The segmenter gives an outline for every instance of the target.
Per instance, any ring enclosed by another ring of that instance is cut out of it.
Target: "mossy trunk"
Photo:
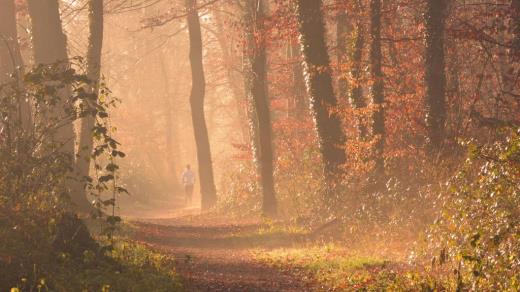
[[[306,0],[298,0],[296,3],[296,8],[301,49],[304,59],[304,68],[307,84],[307,90],[309,95],[312,114],[315,122],[315,126],[318,137],[319,146],[323,162],[323,168],[325,177],[329,186],[335,185],[342,172],[342,167],[346,161],[346,155],[344,147],[346,138],[342,128],[340,117],[335,112],[337,105],[337,100],[333,88],[333,83],[331,75],[330,60],[327,49],[325,38],[325,28],[321,0],[310,1]]]

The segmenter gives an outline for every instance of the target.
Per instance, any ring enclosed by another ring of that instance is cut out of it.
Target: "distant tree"
[[[425,55],[424,59],[425,65],[425,82],[426,90],[425,103],[427,139],[428,148],[432,151],[438,151],[443,143],[445,135],[446,107],[445,86],[446,88],[445,65],[444,40],[446,0],[426,0],[425,25]]]
[[[246,39],[247,45],[245,70],[246,72],[246,88],[248,97],[251,101],[254,113],[251,117],[251,124],[257,129],[256,134],[258,136],[253,137],[252,142],[254,157],[259,173],[263,199],[262,208],[264,215],[272,216],[276,214],[277,208],[277,204],[275,195],[273,171],[273,154],[271,118],[269,105],[267,75],[267,54],[263,34],[265,17],[264,14],[266,9],[264,0],[247,0],[246,11],[246,17],[247,35]]]
[[[87,93],[97,96],[99,89],[101,66],[101,56],[103,40],[103,29],[104,23],[103,4],[104,0],[89,0],[88,6],[89,20],[89,32],[87,56],[87,76],[91,83],[86,89]],[[76,163],[76,170],[80,178],[85,177],[89,175],[90,161],[90,157],[93,147],[93,137],[92,130],[95,123],[95,119],[93,115],[88,115],[81,120],[81,130],[79,140],[79,148]],[[80,190],[86,198],[86,191],[83,186]],[[85,101],[87,108],[93,105],[88,104],[88,100]]]
[[[346,138],[342,128],[340,117],[334,111],[337,105],[337,100],[333,90],[333,86],[331,74],[330,61],[325,40],[325,28],[322,10],[322,0],[311,1],[305,0],[296,0],[296,7],[298,26],[300,37],[300,43],[304,60],[304,70],[307,81],[307,88],[310,100],[311,109],[318,137],[320,150],[322,157],[325,177],[329,184],[333,184],[337,178],[341,173],[341,167],[346,161],[346,156],[344,147]]]
[[[371,104],[375,107],[372,116],[371,124],[372,128],[372,135],[377,139],[374,148],[374,160],[375,164],[374,173],[376,180],[381,181],[384,174],[384,156],[385,134],[385,124],[384,103],[385,99],[384,94],[384,86],[382,68],[381,32],[381,0],[371,0],[370,5],[370,16],[371,20],[370,29],[371,42],[370,47],[370,72],[372,81],[371,90]]]
[[[247,111],[244,105],[246,102],[243,91],[240,85],[244,78],[239,69],[243,64],[240,64],[244,61],[234,48],[234,42],[228,38],[228,31],[225,30],[225,25],[222,11],[214,11],[216,30],[215,36],[222,52],[222,60],[224,65],[224,69],[226,73],[226,78],[234,98],[240,130],[243,142],[249,141],[249,134],[247,124],[243,122],[247,120]]]
[[[195,139],[197,151],[198,167],[201,195],[201,205],[202,209],[207,209],[213,206],[216,202],[216,190],[214,182],[213,169],[208,133],[204,113],[205,81],[203,63],[202,42],[201,29],[196,0],[186,0],[187,17],[188,31],[189,29],[190,51],[189,55],[190,59],[192,78],[192,85],[190,101]]]
[[[23,62],[18,41],[17,27],[15,9],[15,0],[0,0],[0,29],[0,84],[7,82],[11,79],[9,75],[13,74],[18,81],[21,90],[23,90],[21,83],[24,71],[23,68]],[[24,130],[30,130],[32,124],[30,104],[26,99],[20,97],[18,100],[18,112],[17,117],[21,118],[22,126]]]
[[[169,175],[168,179],[171,183],[172,188],[177,189],[181,189],[177,178],[177,174],[180,169],[178,166],[176,154],[179,154],[178,124],[174,122],[173,108],[174,102],[173,93],[177,91],[178,83],[174,83],[174,89],[170,88],[170,75],[165,64],[167,63],[162,53],[160,59],[160,66],[164,87],[165,103],[164,112],[166,139],[166,156],[168,165]],[[185,66],[178,66],[181,70],[185,68]]]
[[[0,82],[3,83],[7,80],[10,80],[9,75],[15,72],[16,67],[21,65],[21,60],[19,57],[19,47],[17,37],[15,6],[14,0],[0,0],[0,7],[3,7],[0,11]]]

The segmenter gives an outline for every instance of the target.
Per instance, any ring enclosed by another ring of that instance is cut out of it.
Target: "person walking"
[[[185,169],[183,173],[182,174],[182,181],[184,186],[185,194],[185,205],[187,206],[191,205],[195,181],[195,175],[191,168],[190,164],[187,164]]]

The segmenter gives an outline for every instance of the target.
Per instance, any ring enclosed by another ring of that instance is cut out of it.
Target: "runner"
[[[190,164],[186,164],[186,168],[182,174],[182,181],[184,186],[185,192],[185,205],[187,206],[191,205],[192,201],[192,197],[194,188],[195,180],[195,175],[191,168]]]

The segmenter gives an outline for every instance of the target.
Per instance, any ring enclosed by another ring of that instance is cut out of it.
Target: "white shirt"
[[[187,169],[183,172],[182,177],[182,181],[184,185],[194,185],[195,181],[195,176],[194,172],[190,169]]]

